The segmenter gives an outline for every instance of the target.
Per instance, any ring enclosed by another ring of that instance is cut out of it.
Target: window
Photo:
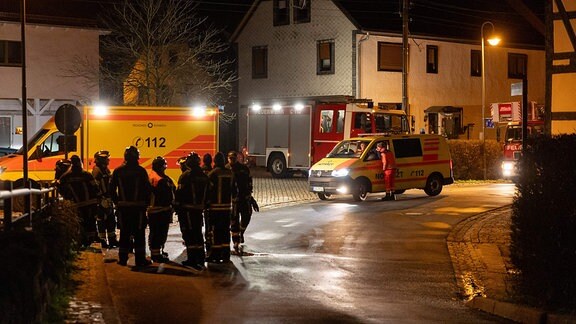
[[[323,110],[320,115],[320,133],[328,133],[332,132],[332,123],[334,115],[334,111],[332,110]]]
[[[482,68],[481,55],[481,51],[477,50],[471,50],[471,76],[482,76]]]
[[[293,16],[294,22],[295,24],[302,23],[307,23],[311,21],[311,3],[310,5],[311,0],[292,0],[293,2]]]
[[[252,78],[254,79],[267,78],[267,46],[261,46],[257,47],[252,47]]]
[[[274,0],[273,7],[273,25],[275,26],[288,25],[289,23],[290,16],[289,15],[289,0]]]
[[[317,74],[334,74],[334,40],[327,40],[325,41],[318,41],[317,46],[317,55],[318,59],[317,66]]]
[[[522,54],[508,53],[508,78],[515,79],[522,79],[526,77],[527,65],[527,54]]]
[[[8,41],[0,40],[0,66],[21,66],[22,62],[22,58],[21,57],[22,53],[21,42],[19,41]]]
[[[422,157],[422,147],[419,138],[411,138],[407,139],[393,139],[393,145],[396,158],[418,157]]]
[[[378,42],[378,71],[402,71],[402,44],[396,43],[390,43]]]
[[[426,50],[426,72],[429,73],[433,73],[437,74],[438,72],[438,46],[432,45],[427,45]]]

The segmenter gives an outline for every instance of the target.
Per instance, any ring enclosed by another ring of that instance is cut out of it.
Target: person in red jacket
[[[390,150],[388,141],[384,142],[377,143],[377,149],[380,154],[383,166],[384,175],[386,190],[386,196],[381,199],[383,200],[397,200],[394,193],[395,189],[395,180],[396,164],[394,154]]]

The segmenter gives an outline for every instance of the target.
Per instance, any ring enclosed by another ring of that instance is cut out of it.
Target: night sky
[[[455,38],[470,39],[479,39],[481,22],[492,21],[501,35],[509,44],[535,44],[543,46],[545,37],[538,33],[527,21],[511,7],[508,0],[411,0],[410,17],[410,32],[416,35],[438,35]],[[357,24],[367,30],[374,31],[400,32],[402,27],[402,19],[400,15],[402,0],[334,0],[337,4],[348,11]],[[31,16],[30,21],[42,16],[74,17],[95,22],[102,6],[106,7],[119,0],[26,0],[28,12]],[[198,14],[208,16],[215,25],[226,30],[228,34],[232,33],[250,7],[254,0],[198,0]],[[544,20],[544,0],[522,0],[543,23]],[[1,0],[0,11],[18,13],[20,0]]]

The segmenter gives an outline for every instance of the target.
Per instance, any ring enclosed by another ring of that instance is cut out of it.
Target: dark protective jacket
[[[93,176],[88,172],[79,167],[71,167],[71,169],[62,176],[60,180],[60,192],[64,199],[73,201],[76,205],[78,207],[93,205],[97,204],[100,193],[98,186]]]
[[[178,208],[190,210],[190,209],[197,210],[204,210],[208,195],[209,179],[208,177],[199,166],[195,166],[181,174],[178,181],[178,187],[176,191],[176,203]]]
[[[249,168],[245,165],[238,162],[234,162],[236,163],[226,165],[227,168],[231,169],[234,175],[235,183],[237,191],[237,198],[243,200],[248,200],[251,196],[253,188],[253,184],[252,179]]]
[[[210,185],[208,199],[208,206],[210,210],[218,211],[219,210],[231,210],[232,200],[237,196],[237,189],[234,182],[234,177],[232,171],[226,168],[216,167],[209,174]]]
[[[110,196],[108,189],[111,176],[111,172],[109,168],[97,165],[92,169],[92,174],[94,178],[98,185],[100,192],[103,197],[109,198]]]
[[[151,171],[149,178],[150,183],[152,188],[152,197],[150,207],[148,211],[150,213],[163,212],[172,210],[172,206],[174,202],[175,185],[172,179],[168,176],[164,174],[160,176],[156,171]]]
[[[145,208],[150,205],[151,193],[151,186],[148,177],[147,171],[137,163],[133,164],[126,163],[115,169],[112,175],[109,187],[109,191],[114,202],[119,208],[126,207],[138,207]]]

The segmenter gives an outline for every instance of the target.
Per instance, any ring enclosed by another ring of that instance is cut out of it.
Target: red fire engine
[[[517,162],[520,157],[522,149],[522,139],[521,106],[519,102],[514,102],[510,103],[504,103],[492,104],[492,115],[495,122],[499,122],[503,131],[503,137],[501,136],[503,143],[503,158],[501,166],[503,178],[515,178],[518,174],[518,169]],[[544,134],[544,106],[531,101],[528,111],[528,121],[527,128],[528,132],[527,136],[532,137]]]
[[[250,108],[248,113],[247,136],[247,146],[248,158],[260,165],[266,166],[271,175],[279,178],[288,176],[295,172],[307,172],[312,165],[328,154],[335,145],[342,140],[362,134],[371,133],[409,134],[411,130],[411,125],[405,112],[400,110],[401,104],[380,104],[376,108],[371,101],[362,100],[349,102],[282,105],[278,104],[264,105],[255,105]]]

